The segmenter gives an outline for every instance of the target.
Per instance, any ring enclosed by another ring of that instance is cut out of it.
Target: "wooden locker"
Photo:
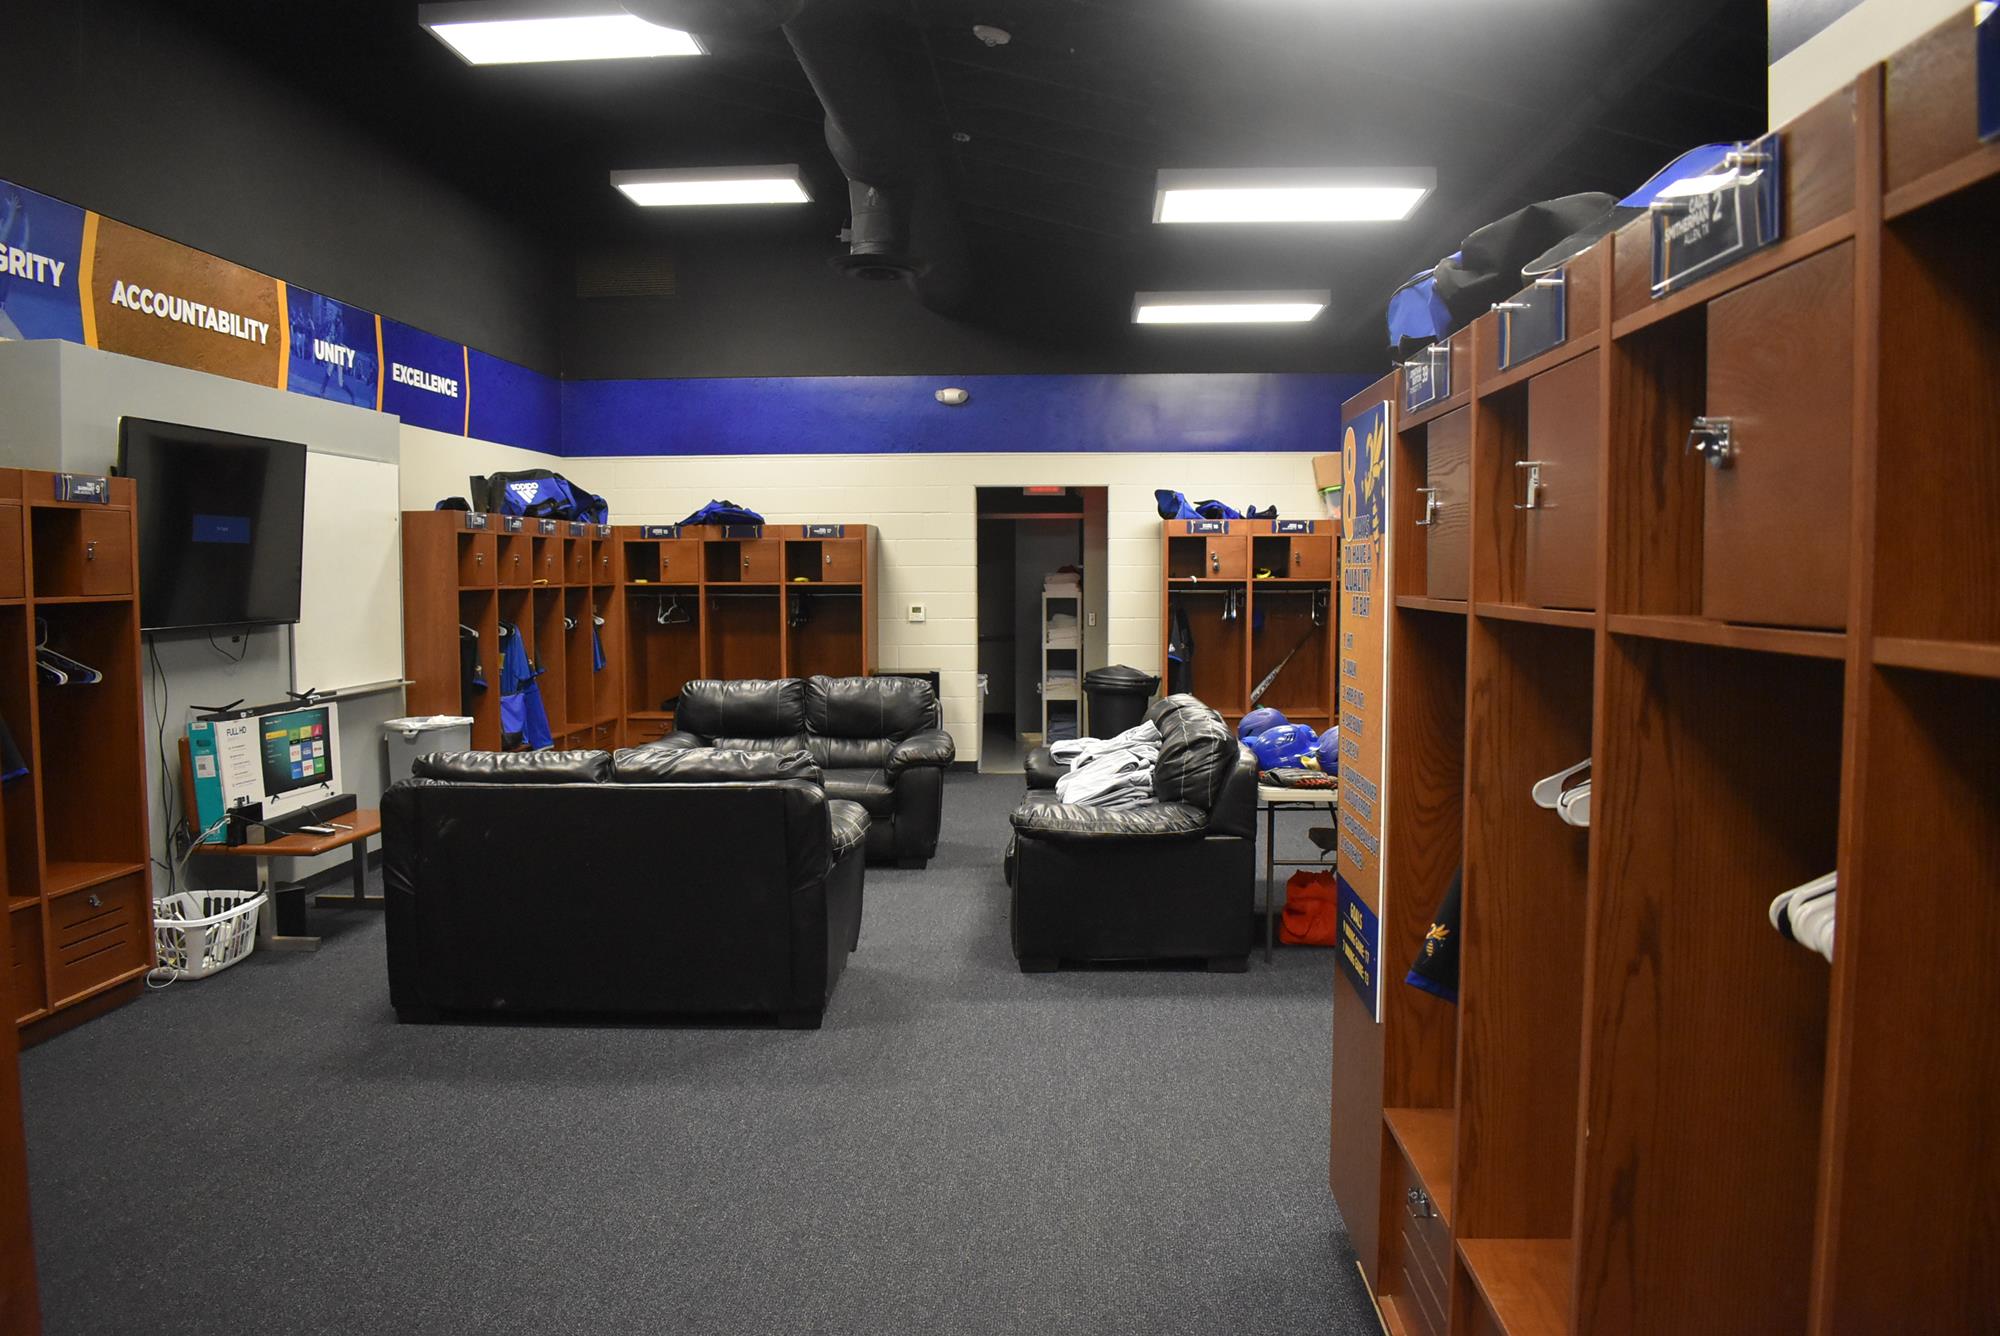
[[[1527,476],[1519,480],[1522,502],[1533,507],[1521,513],[1525,530],[1524,603],[1551,608],[1591,609],[1595,608],[1598,499],[1598,403],[1599,353],[1593,351],[1532,378],[1527,387],[1529,467],[1514,470],[1537,480],[1535,497],[1527,498]]]
[[[1707,419],[1729,423],[1729,451],[1718,463],[1690,455],[1686,466],[1706,469],[1703,521],[1703,615],[1717,620],[1834,629],[1845,625],[1848,577],[1853,398],[1853,247],[1844,243],[1720,297],[1708,306]],[[1896,453],[1890,452],[1880,475],[1882,488],[1895,487]]]
[[[1331,579],[1333,567],[1333,537],[1315,534],[1307,536],[1294,536],[1289,539],[1290,561],[1287,569],[1278,573],[1289,578],[1306,579]]]
[[[783,540],[776,538],[765,538],[741,542],[741,581],[757,583],[775,583],[783,578]]]
[[[1430,598],[1464,600],[1468,597],[1469,563],[1470,408],[1460,408],[1430,422],[1426,430],[1426,476],[1420,486],[1431,489],[1426,528],[1426,593]],[[1420,497],[1419,513],[1422,517],[1427,505]]]
[[[1240,580],[1249,578],[1249,535],[1232,533],[1206,537],[1206,559],[1205,578],[1228,580]]]
[[[864,544],[862,539],[825,540],[821,546],[823,557],[823,581],[839,583],[855,583],[863,580]]]
[[[702,578],[702,545],[699,539],[663,540],[659,545],[659,566],[658,581],[662,583],[695,584]],[[746,571],[745,578],[751,578]]]

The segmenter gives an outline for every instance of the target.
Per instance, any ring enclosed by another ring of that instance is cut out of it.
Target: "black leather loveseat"
[[[942,730],[938,703],[929,683],[913,677],[813,677],[809,679],[694,681],[685,685],[677,705],[676,731],[650,746],[663,749],[719,747],[755,751],[806,750],[823,770],[827,795],[860,804],[871,817],[866,853],[871,862],[893,861],[902,868],[922,868],[935,853],[941,817],[943,772],[955,758],[953,738]]]
[[[816,1028],[860,931],[867,815],[856,805],[828,798],[808,754],[640,751],[429,754],[384,795],[382,836],[390,997],[401,1020],[432,1020],[457,1012],[626,1016],[765,1014],[790,1027]]]
[[[1023,973],[1053,970],[1064,960],[1203,959],[1213,971],[1244,970],[1253,941],[1256,784],[1256,761],[1217,712],[1189,695],[1175,695],[1155,703],[1146,714],[1162,734],[1151,805],[1112,809],[1062,804],[1053,789],[1031,788],[1011,817],[1015,842],[1008,858],[1014,951]]]

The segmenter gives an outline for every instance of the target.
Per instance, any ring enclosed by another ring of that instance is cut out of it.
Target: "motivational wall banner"
[[[555,454],[561,451],[559,386],[555,379],[176,242],[8,182],[0,181],[0,339],[55,339],[396,415],[414,425],[457,435],[473,435],[474,367],[493,392],[492,410],[478,416],[479,438]]]
[[[1337,806],[1337,877],[1341,905],[1339,966],[1380,1021],[1379,952],[1385,886],[1382,861],[1381,792],[1385,782],[1387,697],[1389,524],[1388,517],[1391,404],[1382,401],[1344,423],[1341,448],[1347,531],[1341,549],[1342,614],[1339,623],[1340,781]]]

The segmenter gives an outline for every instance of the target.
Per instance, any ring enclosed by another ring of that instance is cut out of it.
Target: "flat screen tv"
[[[299,619],[307,449],[303,444],[251,437],[200,427],[127,417],[121,420],[118,470],[136,482],[141,576],[141,626],[148,630],[195,629],[296,623]]]

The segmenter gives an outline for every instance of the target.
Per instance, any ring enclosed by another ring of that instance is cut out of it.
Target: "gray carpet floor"
[[[1011,959],[999,859],[1019,777],[952,776],[941,855],[923,872],[870,869],[862,940],[820,1032],[667,1027],[397,1026],[387,1001],[381,919],[365,912],[316,915],[327,942],[316,955],[260,954],[214,979],[178,983],[22,1055],[38,1253],[48,1333],[73,1333],[1078,1333],[1376,1332],[1326,1180],[1332,954],[1290,949],[1240,975],[1116,967],[1023,977]]]

